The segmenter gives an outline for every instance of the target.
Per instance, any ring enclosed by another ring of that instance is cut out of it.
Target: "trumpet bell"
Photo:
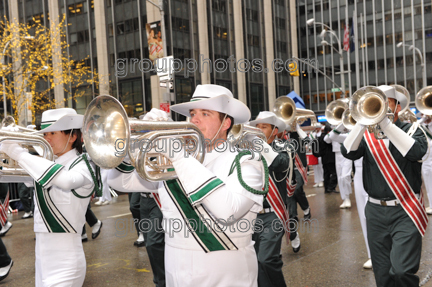
[[[248,125],[242,124],[237,124],[232,126],[232,128],[228,136],[228,141],[229,141],[231,145],[235,145],[240,144],[239,148],[249,148],[248,143],[243,141],[245,138],[250,135],[254,135],[256,136],[265,142],[267,142],[267,139],[264,133],[259,128]]]
[[[367,126],[377,124],[387,116],[388,108],[388,103],[386,95],[379,89],[375,87],[370,86],[366,86],[356,91],[352,96],[350,103],[351,116],[353,117],[355,121]]]
[[[297,109],[296,108],[295,103],[291,98],[284,96],[277,98],[275,102],[273,107],[273,111],[277,117],[278,117],[284,121],[287,125],[291,125],[294,121],[297,113]]]
[[[427,86],[429,87],[422,88],[417,94],[415,100],[415,105],[418,110],[423,114],[428,116],[432,115],[432,86]]]
[[[356,123],[356,120],[352,117],[351,112],[349,109],[346,109],[343,114],[342,117],[342,122],[345,128],[349,130],[352,130],[354,127]]]
[[[92,160],[99,166],[105,169],[110,169],[116,167],[121,163],[125,156],[124,151],[129,147],[130,133],[130,129],[127,115],[122,105],[114,97],[106,95],[101,95],[92,100],[87,108],[84,116],[83,131],[83,138],[86,149]]]
[[[332,101],[327,107],[325,113],[326,118],[328,122],[332,125],[339,125],[342,121],[342,116],[344,112],[344,111],[348,109],[348,104],[349,100],[347,99],[337,99],[339,100]]]

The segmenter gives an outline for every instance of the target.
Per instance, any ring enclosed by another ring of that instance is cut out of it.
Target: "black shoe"
[[[141,247],[145,246],[145,241],[137,241],[133,244],[136,245],[134,246]]]
[[[293,252],[296,253],[298,253],[301,247],[301,243],[297,248],[293,248]]]
[[[7,233],[12,227],[13,225],[9,222],[8,221],[2,229],[1,229],[0,233],[0,237],[4,237]]]
[[[307,221],[311,219],[311,212],[309,211],[310,212],[306,215],[304,215],[304,221]]]
[[[87,234],[83,234],[81,238],[82,240],[82,242],[87,242],[88,240]]]
[[[100,226],[98,231],[94,233],[92,233],[92,239],[95,239],[99,236],[103,223],[101,222]]]
[[[331,191],[334,193],[341,193],[339,191],[335,190]]]
[[[11,262],[8,266],[1,268],[0,269],[0,281],[1,281],[7,277],[13,265],[13,260],[11,260]]]
[[[325,194],[329,194],[335,191],[333,190],[325,190]]]

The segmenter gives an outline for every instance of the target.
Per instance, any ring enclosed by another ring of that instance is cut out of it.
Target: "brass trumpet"
[[[316,116],[314,112],[310,110],[306,109],[301,109],[296,107],[294,102],[291,98],[284,96],[277,98],[273,107],[273,111],[278,118],[282,119],[286,123],[287,127],[289,126],[291,131],[296,131],[296,126],[297,124],[301,125],[310,118],[311,121],[311,126],[301,126],[302,130],[309,131],[314,130],[317,122]]]
[[[432,86],[428,86],[426,87],[421,89],[417,94],[415,98],[415,105],[418,110],[423,114],[428,116],[432,116]]]
[[[247,136],[253,135],[259,138],[265,142],[267,142],[267,139],[264,133],[259,128],[244,124],[237,124],[233,126],[228,136],[228,140],[231,145],[238,145],[240,149],[241,148],[246,149],[252,148],[251,147],[249,143],[244,141]]]
[[[129,120],[123,107],[118,100],[113,97],[106,95],[101,95],[92,100],[85,112],[83,128],[83,138],[88,153],[93,161],[102,168],[109,169],[117,167],[128,154],[131,162],[141,177],[149,181],[161,181],[177,178],[175,171],[168,171],[173,168],[171,162],[159,153],[155,152],[154,145],[160,140],[170,140],[174,138],[187,145],[191,142],[195,144],[191,155],[201,162],[203,162],[205,153],[204,143],[204,139],[202,134],[194,124],[185,122],[162,122],[146,121],[133,119]]]
[[[345,128],[349,130],[352,130],[356,123],[356,120],[352,117],[351,112],[349,109],[347,109],[343,112],[342,117],[342,122]]]

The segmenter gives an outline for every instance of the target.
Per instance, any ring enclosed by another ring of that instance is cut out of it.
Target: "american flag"
[[[343,42],[344,48],[342,48],[346,51],[349,51],[350,49],[350,37],[349,28],[347,24],[345,27],[344,35],[344,39]]]

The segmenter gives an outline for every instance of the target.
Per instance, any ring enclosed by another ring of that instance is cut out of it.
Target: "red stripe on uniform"
[[[413,221],[422,236],[424,236],[428,221],[424,205],[415,196],[415,194],[410,185],[383,141],[378,141],[370,134],[366,132],[365,135],[366,141],[371,152],[383,176],[394,194],[398,199],[404,209]]]
[[[289,215],[285,205],[279,192],[272,178],[270,176],[269,179],[269,190],[267,195],[267,199],[271,207],[275,212],[275,213],[280,220],[281,220],[284,227],[287,238],[287,242],[288,244],[289,236]]]

